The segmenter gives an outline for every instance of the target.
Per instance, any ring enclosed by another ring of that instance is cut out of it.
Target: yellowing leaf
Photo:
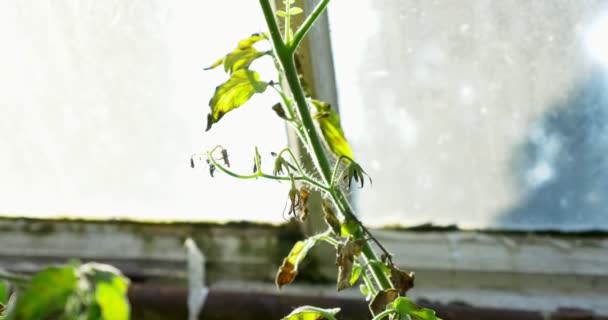
[[[344,135],[343,129],[341,127],[339,115],[331,108],[329,104],[313,99],[311,103],[315,106],[317,113],[314,118],[319,122],[319,125],[326,144],[336,157],[345,156],[351,159],[353,158],[353,153]]]
[[[252,47],[254,44],[262,40],[267,39],[268,39],[268,35],[265,33],[253,33],[249,38],[242,40],[238,43],[238,49],[244,49]]]
[[[281,319],[284,320],[336,320],[335,316],[340,310],[339,308],[331,309],[325,309],[309,306],[304,306],[298,308],[294,310],[287,316]]]
[[[230,79],[216,88],[214,95],[210,101],[211,112],[208,116],[207,131],[211,128],[212,124],[217,122],[228,112],[239,107],[245,103],[256,93],[260,93],[264,92],[268,84],[260,80],[259,73],[249,70],[241,69],[236,71],[231,75]]]
[[[298,269],[299,264],[303,261],[307,254],[310,249],[317,243],[317,238],[312,237],[302,241],[298,241],[292,248],[292,249],[288,255],[283,261],[282,265],[280,266],[275,279],[275,283],[279,289],[283,286],[292,283],[297,275]]]
[[[233,72],[240,69],[248,69],[251,63],[255,60],[271,52],[260,52],[253,47],[254,44],[264,39],[268,39],[268,36],[264,33],[255,33],[248,38],[241,40],[238,44],[236,49],[216,61],[210,66],[204,69],[205,70],[213,69],[223,64],[225,72]]]
[[[127,297],[127,281],[123,278],[117,275],[112,274],[108,274],[102,277],[98,277],[99,279],[97,282],[95,292],[95,299],[100,308],[103,319],[122,320],[129,320],[130,308]]]
[[[236,71],[240,69],[248,69],[252,62],[261,57],[269,53],[267,52],[261,52],[252,47],[242,49],[236,49],[227,55],[223,58],[219,60],[206,70],[214,68],[223,63],[225,71],[231,73]]]

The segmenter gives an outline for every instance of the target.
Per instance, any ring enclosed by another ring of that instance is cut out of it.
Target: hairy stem
[[[269,0],[259,0],[271,37],[276,56],[285,74],[285,78],[294,97],[297,109],[301,119],[308,148],[314,163],[325,185],[331,186],[332,168],[310,113],[304,91],[299,80],[294,58],[295,46],[292,44],[298,44],[323,11],[329,2],[329,0],[322,1],[298,31],[298,37],[293,38],[298,40],[286,45],[283,41]],[[330,188],[329,193],[334,203],[347,221],[351,220],[356,221],[361,228],[361,233],[357,236],[361,238],[366,230],[354,214],[346,198],[340,189],[336,187]],[[368,263],[371,260],[379,260],[367,241],[362,252],[365,262],[371,266],[371,271],[379,287],[384,290],[392,287],[390,281],[380,268]]]

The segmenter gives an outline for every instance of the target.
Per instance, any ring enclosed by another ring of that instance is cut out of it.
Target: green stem
[[[217,161],[213,156],[214,152],[219,146],[207,153],[207,157],[215,167],[224,173],[235,178],[247,180],[261,178],[265,178],[270,180],[285,181],[303,181],[315,186],[320,189],[328,193],[330,190],[327,186],[306,175],[303,171],[300,171],[301,176],[287,177],[277,176],[263,173],[259,167],[258,167],[256,172],[250,175],[239,174],[227,168]]]
[[[331,165],[313,121],[304,92],[300,83],[294,59],[294,52],[296,47],[307,32],[321,14],[330,0],[324,0],[320,3],[298,31],[293,43],[288,48],[283,41],[269,0],[259,0],[271,37],[276,56],[280,63],[285,74],[285,78],[293,95],[301,119],[308,148],[314,163],[325,185],[330,186],[332,175]],[[329,193],[334,203],[341,212],[346,220],[352,220],[357,222],[363,231],[363,226],[354,214],[344,194],[337,188],[330,188]],[[378,266],[370,265],[372,273],[380,288],[384,290],[392,288],[390,281],[384,273]],[[366,264],[371,260],[379,260],[367,241],[362,251]]]
[[[289,49],[293,54],[299,45],[302,40],[310,29],[314,23],[324,11],[328,4],[329,4],[330,0],[323,0],[319,2],[312,12],[303,23],[299,28],[294,35],[292,41],[289,43],[288,41]]]

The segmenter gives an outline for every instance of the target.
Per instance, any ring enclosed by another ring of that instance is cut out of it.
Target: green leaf
[[[95,300],[100,309],[103,320],[129,320],[130,309],[127,294],[128,281],[120,275],[106,271],[97,271],[95,277],[96,282],[95,293]]]
[[[421,320],[442,320],[436,316],[434,311],[427,308],[419,307],[409,299],[405,297],[398,297],[393,303],[388,306],[388,308],[394,308],[398,312],[404,315],[406,314],[417,318]]]
[[[339,116],[335,110],[331,109],[330,105],[324,102],[312,99],[311,102],[318,112],[314,117],[319,123],[325,142],[334,155],[338,157],[345,156],[351,159],[353,158],[352,150],[345,137],[340,122]]]
[[[261,93],[265,91],[268,85],[266,82],[260,81],[259,73],[249,70],[241,69],[234,72],[229,80],[225,82],[216,88],[214,95],[210,101],[211,112],[208,116],[207,132],[215,122],[217,122],[228,112],[243,105],[256,93]]]
[[[67,300],[77,289],[77,283],[78,281],[74,267],[69,266],[65,267],[50,267],[34,275],[31,280],[29,287],[19,297],[15,308],[14,313],[10,319],[19,320],[40,320],[45,319],[64,310]]]
[[[371,293],[367,285],[365,284],[361,284],[359,287],[360,291],[363,295],[367,297],[371,295]]]
[[[341,223],[340,235],[343,237],[347,237],[351,235],[356,236],[360,231],[359,226],[357,222],[353,220],[349,220],[342,224]]]
[[[362,273],[363,269],[361,265],[357,262],[354,263],[351,276],[349,283],[350,281],[350,285],[352,286],[357,282],[359,278]]]
[[[294,16],[302,13],[304,11],[299,7],[291,7],[289,11],[289,15]]]
[[[279,17],[283,17],[287,16],[287,13],[286,12],[281,10],[277,10],[276,13]]]
[[[0,281],[0,305],[6,305],[8,301],[9,295],[9,288],[7,283],[3,281]]]
[[[339,308],[329,309],[325,309],[309,306],[304,306],[298,308],[294,310],[287,316],[281,319],[284,320],[336,320],[335,316],[340,310]]]
[[[275,279],[275,283],[279,289],[283,286],[292,283],[297,275],[298,269],[299,264],[303,261],[307,254],[309,250],[317,244],[318,238],[313,236],[308,238],[303,241],[299,241],[295,243],[287,257],[283,261],[282,265],[280,266]]]

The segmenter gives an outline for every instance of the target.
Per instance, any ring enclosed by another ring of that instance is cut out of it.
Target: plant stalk
[[[326,185],[331,186],[332,170],[331,165],[313,121],[303,89],[299,80],[294,58],[295,47],[288,46],[283,42],[275,16],[269,0],[259,0],[271,37],[276,56],[283,69],[286,80],[293,95],[302,122],[304,134],[307,140],[312,159]],[[366,264],[369,265],[379,288],[383,290],[392,288],[390,281],[379,267],[368,263],[371,260],[378,260],[377,256],[367,241],[363,247],[362,254]],[[339,189],[335,188],[329,193],[334,203],[347,221],[352,220],[357,221],[361,229],[361,224],[354,214],[345,196]],[[306,21],[304,26],[299,29],[293,43],[297,44],[321,14],[330,0],[323,0],[315,9],[312,15]],[[360,236],[364,236],[364,231],[360,230]]]

